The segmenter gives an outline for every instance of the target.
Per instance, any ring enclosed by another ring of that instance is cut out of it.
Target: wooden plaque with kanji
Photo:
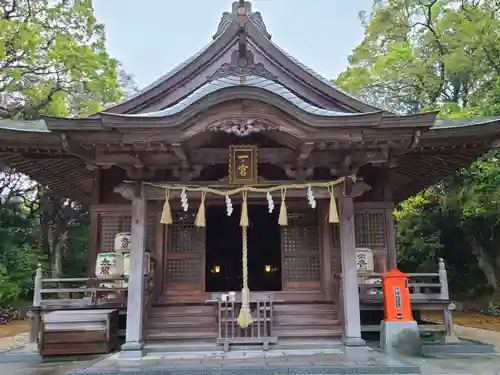
[[[258,155],[257,157],[258,150],[256,146],[248,145],[230,145],[229,160],[229,183],[242,185],[249,184],[256,184],[258,181]]]

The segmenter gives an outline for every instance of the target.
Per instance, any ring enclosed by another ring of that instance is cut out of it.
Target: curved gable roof
[[[189,78],[191,74],[215,59],[218,54],[236,40],[240,30],[244,30],[247,36],[256,44],[258,48],[270,54],[277,62],[279,66],[286,67],[285,71],[298,79],[301,83],[311,88],[330,100],[335,102],[339,102],[348,110],[354,112],[366,112],[379,111],[380,109],[373,107],[358,100],[340,90],[327,79],[305,65],[272,42],[261,14],[257,12],[252,12],[250,1],[245,1],[246,13],[244,17],[247,22],[242,22],[237,13],[237,0],[233,5],[233,13],[223,13],[218,29],[211,42],[201,50],[155,81],[124,101],[106,109],[105,112],[121,114],[135,112],[134,108],[139,108],[150,99],[170,91],[175,87],[181,87],[180,83]],[[295,71],[289,73],[288,68]]]
[[[314,115],[329,117],[340,116],[348,116],[357,115],[357,113],[343,112],[329,110],[318,107],[306,102],[288,89],[279,83],[262,77],[254,76],[248,76],[244,81],[238,76],[228,76],[207,82],[178,103],[161,110],[147,113],[127,114],[119,115],[125,117],[168,117],[179,113],[194,103],[213,93],[232,87],[249,87],[263,90],[281,97],[299,109]]]

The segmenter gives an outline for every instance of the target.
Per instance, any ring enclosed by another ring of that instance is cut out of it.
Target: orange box
[[[408,287],[408,275],[400,271],[395,267],[384,273],[382,282],[384,305],[384,321],[412,321],[413,317],[411,307],[410,295]]]

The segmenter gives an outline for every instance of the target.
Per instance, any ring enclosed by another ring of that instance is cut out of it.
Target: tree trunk
[[[67,244],[68,234],[68,230],[58,234],[58,238],[54,241],[54,234],[52,234],[51,253],[52,251],[52,278],[60,278],[62,273],[62,252]]]
[[[472,244],[473,253],[474,253],[478,260],[478,265],[483,272],[486,278],[489,285],[494,289],[495,293],[500,292],[500,268],[498,263],[500,262],[500,255],[493,259],[487,252],[483,247],[476,244]]]

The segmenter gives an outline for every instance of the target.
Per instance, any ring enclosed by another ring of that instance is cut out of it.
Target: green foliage
[[[447,114],[455,113],[465,109],[468,115],[484,112],[485,96],[489,95],[493,86],[497,84],[500,71],[499,57],[500,53],[500,11],[496,0],[425,0],[376,0],[371,15],[364,15],[365,37],[349,58],[350,67],[336,79],[336,84],[347,91],[377,106],[400,113],[411,113],[424,109],[444,109]]]
[[[500,116],[500,8],[497,0],[375,0],[372,12],[361,16],[366,36],[349,58],[349,67],[334,81],[338,86],[375,106],[402,114],[438,110],[440,117]],[[437,258],[442,257],[446,260],[452,289],[460,292],[484,293],[488,288],[500,293],[500,206],[500,152],[495,150],[480,158],[468,168],[461,170],[445,181],[429,188],[404,202],[395,211],[399,264],[405,271],[434,271]]]
[[[93,12],[91,0],[67,0],[63,1],[33,0],[18,0],[14,2],[0,4],[0,90],[4,95],[8,112],[15,118],[35,118],[42,114],[62,116],[90,114],[100,110],[103,104],[117,101],[122,95],[118,76],[119,64],[106,52],[104,26],[97,21]]]
[[[0,264],[0,308],[8,307],[15,301],[16,301],[20,294],[20,287],[10,278],[10,274],[4,265]]]
[[[440,231],[433,222],[433,216],[436,216],[435,207],[431,199],[423,193],[420,193],[415,196],[402,203],[398,209],[394,213],[397,224],[396,240],[397,248],[400,249],[398,256],[398,263],[403,271],[418,272],[434,272],[442,247],[440,239]],[[424,210],[427,210],[428,215],[423,215]]]
[[[34,119],[42,115],[65,116],[81,116],[95,113],[107,105],[121,99],[123,93],[133,93],[136,89],[133,79],[124,72],[117,60],[110,57],[105,48],[104,26],[96,21],[91,0],[17,0],[0,2],[0,112],[13,118]],[[89,242],[88,208],[59,196],[49,189],[12,170],[4,170],[0,175],[0,307],[5,307],[17,298],[29,298],[32,291],[34,271],[39,262],[52,271],[52,277],[84,276]]]

